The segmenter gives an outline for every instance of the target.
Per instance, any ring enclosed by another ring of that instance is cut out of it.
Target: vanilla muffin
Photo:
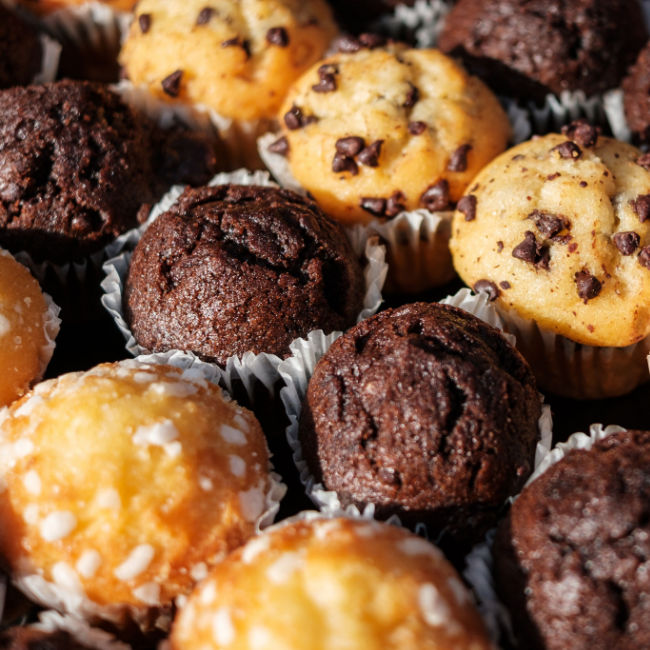
[[[279,113],[283,136],[272,144],[272,150],[285,153],[291,173],[302,187],[311,193],[327,214],[346,224],[393,217],[402,211],[423,208],[433,211],[443,210],[457,201],[476,173],[505,148],[510,134],[509,122],[497,99],[478,79],[471,77],[449,57],[434,49],[411,49],[398,43],[377,47],[377,39],[361,38],[357,41],[346,39],[343,50],[314,65],[292,86]]]
[[[166,625],[173,598],[188,592],[227,553],[253,536],[274,485],[269,472],[269,457],[263,432],[253,415],[224,396],[219,388],[203,379],[196,371],[135,361],[99,365],[86,373],[72,373],[44,382],[3,412],[0,427],[0,474],[4,488],[0,497],[0,555],[14,582],[37,602],[87,619],[104,618],[120,624],[131,618],[143,628]]]
[[[173,650],[190,650],[226,648],[265,650],[284,648],[295,650],[362,648],[366,650],[387,650],[413,648],[424,650],[476,650],[492,648],[469,593],[438,549],[422,539],[398,528],[372,521],[344,519],[299,521],[275,527],[229,556],[195,591],[179,614],[172,631],[171,642]]]
[[[187,0],[179,1],[141,0],[119,58],[128,76],[136,85],[145,85],[157,96],[168,99],[178,99],[206,105],[224,117],[247,121],[274,117],[290,84],[315,61],[320,58],[337,31],[328,6],[324,0],[251,0],[244,2],[229,0]]]
[[[517,337],[523,352],[533,366],[543,387],[579,397],[622,394],[648,378],[645,358],[650,321],[650,158],[632,146],[603,136],[583,121],[564,127],[564,134],[551,134],[528,141],[504,153],[481,171],[464,197],[459,201],[453,222],[451,248],[456,270],[469,286],[488,291]],[[582,386],[572,385],[573,372],[584,374],[575,378]],[[585,363],[594,354],[600,355],[593,362]],[[619,355],[611,348],[624,348]]]
[[[7,405],[27,391],[33,382],[41,378],[51,358],[54,348],[54,341],[59,329],[58,309],[46,295],[42,292],[38,283],[26,268],[5,251],[0,248],[0,369],[0,406]]]

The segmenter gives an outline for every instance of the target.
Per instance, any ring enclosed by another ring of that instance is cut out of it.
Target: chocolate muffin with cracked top
[[[643,143],[650,143],[650,40],[639,54],[636,61],[629,71],[622,83],[625,118],[630,129],[636,139]]]
[[[322,213],[315,203],[288,190],[250,185],[223,185],[186,190],[174,205],[151,224],[136,247],[125,284],[124,306],[127,320],[138,343],[150,351],[163,351],[175,348],[191,351],[208,360],[224,364],[228,357],[251,351],[288,356],[290,342],[314,329],[329,331],[346,328],[354,323],[363,305],[364,283],[362,270],[341,228]]]
[[[299,432],[303,453],[311,471],[327,490],[336,490],[342,505],[374,503],[381,518],[397,513],[405,523],[426,522],[433,537],[440,535],[442,544],[461,545],[475,541],[492,525],[506,498],[520,490],[533,465],[541,406],[532,372],[522,357],[496,329],[460,309],[435,303],[413,303],[366,319],[337,339],[315,368],[302,409]]]
[[[41,70],[42,56],[42,48],[37,30],[18,15],[0,3],[0,89],[8,88],[17,85],[26,85],[32,82],[35,75]]]
[[[542,100],[547,93],[559,93],[564,90],[581,90],[590,95],[617,86],[648,37],[639,0],[498,0],[459,0],[447,17],[438,45],[444,51],[460,57],[471,71],[484,79],[495,91],[523,99]]]
[[[586,449],[573,450],[526,487],[514,503],[508,516],[499,526],[494,549],[496,579],[502,597],[510,608],[521,647],[550,650],[570,648],[589,648],[593,650],[645,648],[650,647],[650,604],[647,598],[650,580],[650,431],[627,431],[610,435]]]

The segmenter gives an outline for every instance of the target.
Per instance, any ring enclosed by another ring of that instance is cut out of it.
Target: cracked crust
[[[457,308],[434,304],[415,303],[369,318],[342,335],[319,362],[310,383],[299,428],[303,451],[313,473],[346,504],[376,503],[381,517],[396,513],[409,522],[425,521],[434,533],[443,531],[453,539],[476,539],[491,525],[506,497],[518,491],[532,469],[540,405],[532,373],[521,356],[505,340],[498,331]]]
[[[650,647],[650,606],[646,597],[650,584],[650,431],[628,431],[608,436],[588,450],[573,450],[522,491],[499,528],[495,544],[495,566],[498,587],[502,597],[511,609],[522,647],[546,649],[587,648],[602,650],[614,648],[637,649]]]
[[[205,359],[224,364],[228,357],[248,351],[288,355],[290,341],[318,328],[330,331],[345,328],[354,323],[362,305],[364,289],[362,271],[342,230],[325,216],[314,203],[290,191],[256,186],[223,185],[186,191],[169,211],[159,217],[146,231],[134,252],[125,288],[125,310],[129,324],[139,344],[152,351],[178,348],[192,351]]]

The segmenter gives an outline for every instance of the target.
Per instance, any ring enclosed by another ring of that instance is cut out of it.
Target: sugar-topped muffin
[[[254,534],[274,484],[269,473],[269,458],[265,438],[254,416],[223,395],[222,391],[195,371],[133,360],[100,365],[86,372],[71,373],[37,385],[33,391],[1,413],[0,475],[4,489],[0,495],[0,554],[15,583],[39,603],[88,618],[104,618],[122,623],[127,615],[145,628],[163,624],[175,597],[188,593],[215,563]]]
[[[327,214],[344,223],[366,222],[373,218],[390,218],[402,211],[423,208],[433,211],[443,210],[460,198],[466,186],[481,167],[505,149],[510,133],[509,122],[497,99],[478,78],[471,77],[454,61],[437,50],[409,48],[400,44],[382,44],[381,38],[367,36],[339,41],[343,50],[314,65],[292,86],[278,115],[282,128],[282,136],[271,145],[272,150],[285,155],[292,174],[301,186],[311,193]]]
[[[339,518],[299,521],[274,527],[232,554],[201,583],[177,617],[170,637],[173,650],[225,649],[230,648],[260,650],[283,648],[313,650],[316,642],[319,649],[363,648],[367,650],[402,650],[409,648],[428,650],[486,650],[492,647],[468,591],[439,550],[428,542],[401,529],[377,522]]]

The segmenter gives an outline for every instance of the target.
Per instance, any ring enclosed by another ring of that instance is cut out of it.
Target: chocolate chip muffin
[[[336,491],[343,505],[374,503],[381,518],[397,513],[406,523],[426,522],[430,534],[451,545],[475,542],[494,521],[506,498],[519,490],[532,470],[541,407],[532,372],[521,356],[497,330],[458,308],[432,303],[413,303],[366,319],[339,337],[319,362],[310,381],[301,416],[299,434],[305,458],[313,475],[329,490]]]
[[[638,140],[643,143],[650,141],[650,43],[649,41],[639,54],[636,61],[629,71],[622,83],[625,118],[630,129]]]
[[[0,3],[0,89],[8,88],[12,86],[29,84],[41,69],[42,57],[42,48],[37,30],[14,12]]]
[[[229,357],[251,351],[287,356],[290,342],[314,329],[333,330],[344,329],[354,323],[362,307],[364,284],[362,270],[341,228],[325,216],[312,201],[287,190],[257,186],[222,185],[185,191],[173,206],[150,225],[135,249],[125,285],[124,304],[126,317],[137,342],[150,351],[162,351],[175,348],[191,351],[205,359],[224,364]]]
[[[494,549],[496,579],[502,597],[511,610],[520,647],[551,650],[571,648],[589,648],[593,650],[645,648],[650,645],[650,606],[646,597],[649,589],[650,525],[650,431],[628,431],[609,435],[588,450],[572,450],[524,489],[499,527]]]
[[[439,47],[444,51],[460,57],[472,72],[486,81],[495,91],[523,99],[543,100],[546,93],[559,93],[565,90],[581,90],[590,95],[617,86],[648,37],[639,0],[550,0],[459,0],[448,15],[439,42]]]

